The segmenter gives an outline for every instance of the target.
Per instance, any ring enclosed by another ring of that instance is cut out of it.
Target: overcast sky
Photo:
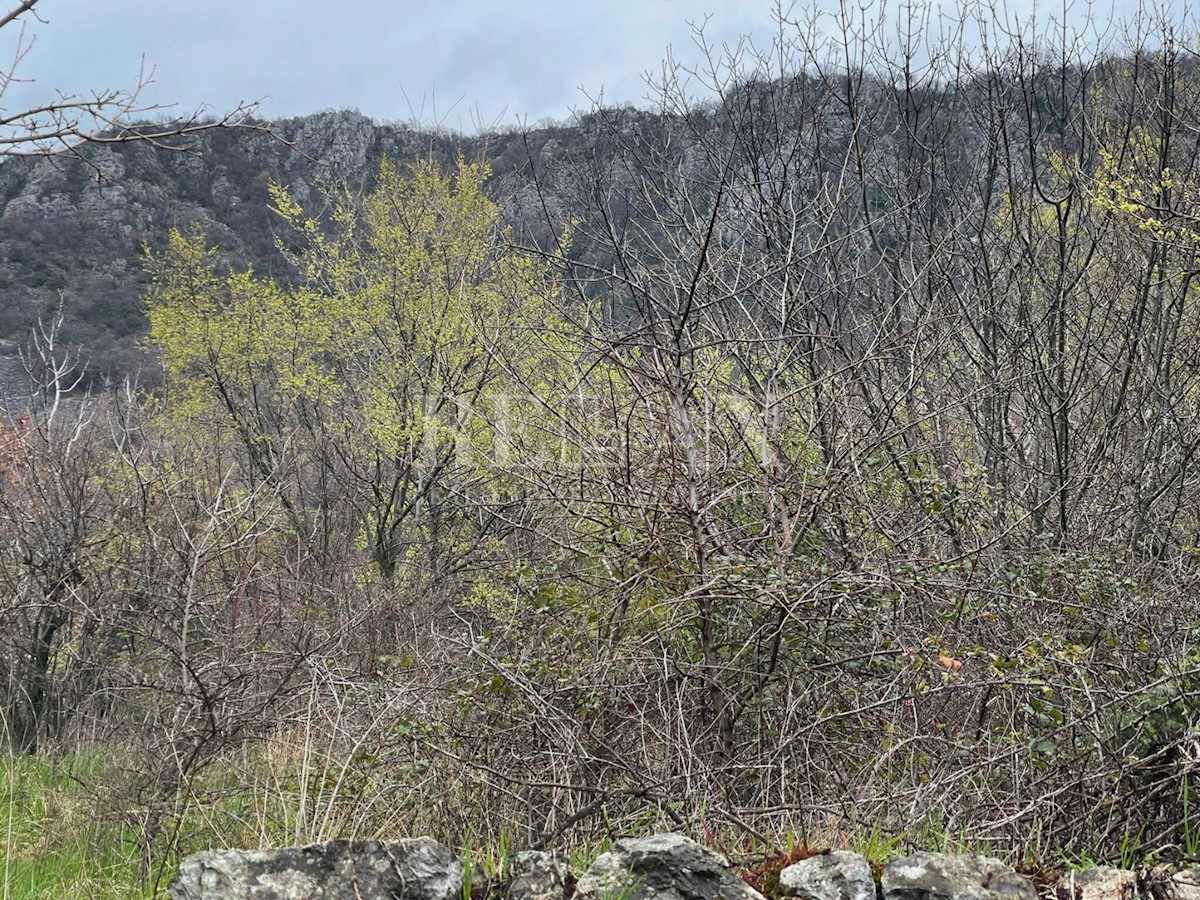
[[[34,80],[9,91],[2,102],[8,112],[53,97],[55,89],[78,92],[107,87],[128,88],[136,82],[142,58],[155,70],[155,82],[143,97],[185,113],[205,105],[217,114],[245,101],[261,101],[261,114],[269,118],[305,114],[328,108],[356,108],[378,119],[435,121],[458,128],[566,117],[573,108],[587,108],[601,90],[608,101],[639,101],[647,94],[641,75],[660,66],[669,47],[685,62],[698,58],[690,26],[709,17],[706,34],[717,45],[748,34],[765,47],[775,31],[774,4],[767,0],[293,0],[44,0],[36,7],[45,23],[29,19],[25,35],[36,39],[18,74]],[[1017,22],[1062,16],[1063,3],[1035,5],[1034,0],[1008,0],[1004,17]],[[1132,14],[1134,0],[1098,0],[1089,11],[1096,25]],[[1086,23],[1089,8],[1083,0],[1068,3],[1068,16],[1077,27]],[[804,19],[815,5],[836,9],[837,0],[813,0],[793,6],[792,15]],[[12,24],[0,34],[0,49],[11,59],[17,30]],[[1177,11],[1188,0],[1174,0]]]

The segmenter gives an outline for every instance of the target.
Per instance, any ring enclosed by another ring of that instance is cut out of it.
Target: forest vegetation
[[[160,159],[144,144],[82,150],[110,180],[89,194],[66,163],[7,161],[0,247],[18,318],[42,316],[20,356],[30,389],[0,433],[0,735],[8,749],[9,871],[52,857],[67,827],[34,840],[12,822],[36,820],[36,784],[105,836],[95,839],[152,892],[180,853],[206,845],[424,833],[493,847],[580,846],[657,827],[686,831],[733,855],[763,851],[789,834],[813,845],[968,846],[1038,861],[1196,856],[1195,781],[1200,761],[1200,302],[1200,88],[1195,39],[1162,22],[1119,47],[993,31],[985,42],[848,29],[833,44],[786,25],[770,50],[712,50],[707,71],[665,67],[652,110],[597,108],[561,126],[463,138],[395,128],[381,140],[357,117],[332,114],[282,126],[293,137],[312,126],[329,152],[326,170],[259,170],[270,136],[232,131],[201,135],[197,152]],[[137,380],[131,355],[90,379],[82,314],[120,286],[143,304],[123,325],[159,368]],[[13,258],[32,222],[46,236],[77,229],[87,276],[44,254]],[[224,179],[175,219],[147,203]],[[108,203],[143,229],[88,231]],[[223,169],[168,182],[165,173],[205,164],[228,143]],[[138,266],[100,264],[113,233]],[[51,266],[52,289],[22,282],[38,265]],[[258,184],[253,210],[236,185]]]

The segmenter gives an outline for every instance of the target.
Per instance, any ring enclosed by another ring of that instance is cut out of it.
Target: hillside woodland
[[[664,66],[653,109],[595,108],[559,125],[463,137],[333,112],[272,124],[271,132],[206,131],[177,153],[137,144],[88,150],[91,165],[45,159],[0,164],[0,322],[30,389],[9,388],[14,413],[0,439],[0,727],[14,752],[88,757],[77,776],[104,816],[134,833],[149,873],[202,844],[417,833],[517,846],[571,845],[662,826],[734,849],[784,833],[929,844],[962,839],[1015,855],[1195,853],[1200,520],[1200,88],[1193,39],[1164,26],[1113,47],[1002,34],[942,44],[851,29],[833,45],[787,25],[770,51],[711,51],[709,71]],[[182,825],[202,809],[210,832]]]

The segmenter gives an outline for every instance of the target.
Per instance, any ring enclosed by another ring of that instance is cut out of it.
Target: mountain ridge
[[[139,143],[90,147],[86,163],[59,158],[9,159],[0,165],[0,290],[8,301],[0,309],[0,339],[19,341],[37,321],[63,306],[63,339],[88,348],[93,376],[118,377],[146,367],[148,358],[137,342],[146,329],[141,299],[145,284],[140,262],[144,247],[161,245],[170,227],[201,226],[231,264],[269,271],[278,264],[267,186],[280,183],[304,206],[318,198],[322,184],[369,185],[383,156],[404,164],[422,157],[450,164],[457,154],[486,160],[498,179],[511,179],[527,153],[562,154],[561,127],[464,137],[379,122],[353,110],[336,110],[272,122],[263,130],[210,130],[191,137],[186,148],[166,150]]]

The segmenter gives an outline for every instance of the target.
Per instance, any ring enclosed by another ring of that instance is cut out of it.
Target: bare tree
[[[1035,826],[1061,846],[1102,803],[1101,775],[1130,788],[1152,831],[1166,837],[1179,820],[1180,770],[1155,769],[1151,809],[1127,761],[1161,759],[1166,721],[1187,728],[1194,671],[1186,636],[1195,591],[1171,593],[1194,552],[1195,428],[1195,90],[1191,65],[1170,39],[1114,59],[1060,34],[1050,48],[1023,34],[994,36],[986,50],[930,40],[918,9],[897,26],[845,21],[834,43],[782,16],[775,46],[712,51],[708,66],[689,72],[669,64],[656,88],[658,110],[596,109],[581,119],[582,148],[564,161],[531,152],[528,166],[544,190],[542,236],[556,232],[550,210],[566,207],[574,245],[557,248],[579,360],[558,383],[539,383],[548,419],[518,438],[532,508],[529,556],[514,593],[532,607],[495,607],[487,652],[472,648],[496,695],[530,697],[538,722],[490,709],[489,728],[558,750],[554,777],[512,746],[488,744],[472,762],[503,785],[552,785],[555,802],[529,800],[577,826],[606,802],[650,805],[695,790],[708,810],[820,809],[852,822],[861,803],[908,823],[949,807],[983,834]],[[569,651],[531,639],[545,626]]]
[[[187,138],[202,131],[224,128],[266,128],[252,119],[258,103],[245,102],[217,117],[209,117],[203,109],[162,121],[163,116],[171,113],[171,107],[146,101],[143,95],[154,79],[154,70],[144,66],[132,87],[99,89],[84,95],[59,91],[43,102],[13,110],[5,100],[16,85],[22,82],[21,69],[35,42],[26,29],[30,19],[45,22],[39,15],[40,0],[22,0],[0,16],[0,35],[16,33],[11,60],[0,68],[0,156],[65,156],[88,162],[84,150],[89,145],[144,141],[164,149],[187,149]]]

